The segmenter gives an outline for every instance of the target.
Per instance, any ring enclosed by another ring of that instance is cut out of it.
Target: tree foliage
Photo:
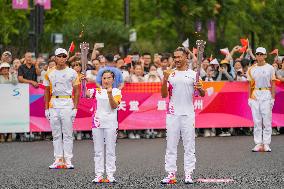
[[[216,20],[217,35],[217,39],[216,43],[207,43],[206,51],[210,54],[218,54],[219,48],[230,47],[240,44],[239,38],[249,38],[252,44],[251,38],[253,34],[255,38],[255,46],[263,46],[270,50],[277,48],[283,50],[280,42],[283,36],[284,27],[281,23],[284,17],[281,10],[284,10],[284,1],[278,0],[248,0],[246,1],[236,0],[140,0],[130,1],[130,26],[125,26],[124,21],[124,0],[56,0],[52,0],[52,10],[45,11],[44,32],[40,39],[40,52],[49,52],[53,49],[55,45],[51,43],[50,37],[52,33],[64,33],[64,46],[66,49],[73,40],[77,45],[77,51],[79,42],[87,41],[92,44],[95,42],[104,42],[106,47],[105,51],[117,51],[120,45],[128,44],[129,29],[135,28],[137,32],[137,41],[131,44],[132,51],[151,52],[159,52],[170,51],[180,45],[185,38],[190,38],[190,46],[193,47],[196,39],[202,39],[207,40],[207,23],[210,18]],[[18,51],[22,53],[28,48],[29,42],[29,10],[12,10],[11,1],[0,0],[0,43],[6,48]],[[202,30],[197,33],[195,25],[198,20],[202,23]]]

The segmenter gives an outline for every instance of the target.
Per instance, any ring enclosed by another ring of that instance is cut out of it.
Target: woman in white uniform
[[[111,88],[114,81],[114,73],[108,70],[105,70],[102,75],[102,79],[101,88],[91,89],[87,92],[87,96],[96,98],[93,105],[94,112],[93,119],[93,126],[92,130],[95,156],[94,155],[95,167],[95,178],[92,182],[96,183],[107,182],[111,183],[115,182],[114,174],[116,170],[115,160],[116,162],[115,150],[117,135],[118,122],[117,119],[117,108],[121,100],[121,91],[116,88]],[[105,180],[103,176],[105,171],[104,168],[104,144],[106,144],[106,174],[107,176]]]

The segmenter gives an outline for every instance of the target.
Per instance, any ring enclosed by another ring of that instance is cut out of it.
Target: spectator
[[[21,61],[20,60],[16,58],[17,59],[14,59],[13,63],[12,68],[9,69],[13,69],[15,74],[18,75],[18,70],[21,65]]]
[[[202,78],[206,76],[207,74],[207,72],[206,71],[209,65],[209,63],[208,59],[204,59],[202,62],[200,70],[200,77]]]
[[[217,81],[227,81],[225,80],[233,81],[233,78],[231,74],[230,75],[231,68],[228,60],[225,59],[220,62],[219,70],[218,68],[219,73],[217,79]]]
[[[143,53],[142,58],[144,67],[144,71],[147,75],[148,71],[149,73],[150,65],[152,62],[151,54],[147,52]]]
[[[235,77],[234,80],[237,81],[247,81],[246,75],[244,74],[243,69],[241,62],[241,60],[239,59],[237,59],[234,64],[234,70],[235,74],[234,72]]]
[[[101,68],[105,67],[106,65],[106,59],[103,55],[99,55],[98,58],[98,59],[100,62]]]
[[[161,79],[157,71],[157,69],[156,65],[152,64],[150,66],[149,73],[144,76],[144,81],[147,82],[161,82]]]
[[[225,81],[230,80],[228,81],[233,81],[233,78],[230,73],[231,69],[231,67],[229,61],[226,59],[225,59],[220,62],[219,71],[219,73],[217,79],[217,81]],[[231,136],[231,133],[230,133],[228,128],[219,128],[221,129],[216,129],[216,132],[220,134],[217,136],[222,136],[220,137],[227,136]]]
[[[19,67],[18,74],[18,79],[20,83],[27,83],[32,85],[36,88],[40,87],[39,86],[37,80],[37,76],[39,76],[41,74],[38,63],[33,61],[32,58],[32,53],[28,52],[25,55],[25,57],[24,64]]]
[[[39,83],[43,83],[44,77],[48,70],[48,64],[44,64],[43,68],[41,72],[41,76],[39,78],[38,76]]]
[[[135,83],[141,82],[145,82],[145,80],[143,74],[144,73],[143,68],[141,64],[136,64],[134,67],[134,72],[130,77],[130,82]]]
[[[282,82],[284,82],[284,57],[282,60],[281,69],[279,69],[276,73],[276,75],[277,79],[278,79]]]
[[[161,67],[161,56],[162,58],[161,54],[157,53],[155,54],[154,55],[154,61],[153,59],[154,64],[157,68],[160,67]]]
[[[10,51],[6,51],[2,53],[1,59],[0,63],[5,62],[11,64],[12,60],[12,55]]]
[[[116,61],[116,67],[121,70],[123,78],[124,83],[125,82],[129,82],[130,80],[130,75],[127,69],[127,65],[126,67],[124,60],[122,58],[118,58]]]
[[[5,62],[2,62],[0,65],[0,71],[2,74],[0,76],[0,84],[9,84],[9,83],[13,84],[17,84],[18,82],[16,74],[15,74],[12,69],[12,72],[9,72],[10,68],[10,64]],[[4,134],[0,133],[0,142],[5,142],[5,138]],[[12,135],[10,132],[7,136],[7,142],[11,142],[12,140]]]
[[[56,62],[55,64],[54,60],[52,60],[48,62],[48,70],[49,70],[55,67],[56,66]]]
[[[278,64],[279,63],[275,62],[271,65],[274,67],[275,72],[279,71],[278,70]]]
[[[206,71],[206,75],[203,77],[202,78],[203,81],[214,81],[214,77],[213,79],[214,73],[214,69],[212,65],[211,65],[207,67]]]
[[[122,73],[121,72],[119,69],[115,67],[114,56],[111,54],[109,54],[105,56],[106,64],[106,66],[100,69],[97,75],[96,79],[96,83],[97,87],[100,87],[102,82],[101,77],[102,79],[102,74],[105,70],[109,70],[115,74],[115,80],[113,84],[113,87],[121,90],[123,87],[124,86]]]
[[[210,82],[214,81],[213,75],[214,73],[214,65],[210,64],[212,65],[207,66],[207,69],[204,71],[206,71],[206,75],[202,78],[203,81]],[[213,129],[204,129],[203,132],[203,136],[205,137],[216,136],[216,133],[215,128],[211,128]],[[200,132],[202,132],[202,129],[200,129]]]
[[[161,67],[157,68],[157,71],[161,79],[163,79],[163,72],[168,69],[169,69],[169,62],[168,57],[164,56],[161,58]]]
[[[92,62],[93,69],[91,70],[87,70],[86,73],[86,78],[88,82],[90,82],[95,83],[96,79],[96,77],[101,66],[100,67],[100,63],[98,59],[93,59]]]

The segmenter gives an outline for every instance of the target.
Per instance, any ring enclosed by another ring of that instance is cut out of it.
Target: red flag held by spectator
[[[246,52],[246,50],[248,46],[249,42],[248,39],[241,38],[240,41],[242,45],[242,48],[240,49],[239,50],[240,53],[242,53]]]
[[[241,38],[240,41],[243,47],[246,46],[247,48],[248,44],[248,39],[245,39]]]
[[[128,56],[124,58],[125,65],[126,64],[128,64],[132,62],[132,59],[130,55],[128,55]]]
[[[247,46],[244,46],[238,50],[240,51],[238,52],[242,53],[246,52]]]
[[[276,54],[278,56],[279,51],[277,50],[279,49],[274,49],[273,51],[268,54]]]
[[[75,45],[73,41],[72,41],[69,48],[69,52],[73,53],[75,49]]]

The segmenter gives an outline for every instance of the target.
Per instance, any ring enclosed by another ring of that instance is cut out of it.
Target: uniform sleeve
[[[73,86],[79,85],[80,84],[80,80],[79,76],[75,71],[74,73]]]
[[[50,86],[50,82],[48,74],[50,72],[48,72],[44,75],[43,84],[45,86]]]
[[[246,74],[247,75],[247,79],[248,81],[252,81],[251,72],[252,67],[248,68],[248,70]]]

